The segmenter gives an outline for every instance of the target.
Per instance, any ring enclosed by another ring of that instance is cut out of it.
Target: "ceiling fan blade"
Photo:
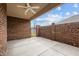
[[[36,12],[32,9],[30,7],[30,9],[35,15]]]
[[[31,9],[27,9],[25,12],[25,15],[27,15],[27,12]]]
[[[22,8],[27,8],[27,7],[19,5],[16,6]]]
[[[34,9],[39,9],[41,7],[37,6],[33,6],[35,7],[30,7]]]

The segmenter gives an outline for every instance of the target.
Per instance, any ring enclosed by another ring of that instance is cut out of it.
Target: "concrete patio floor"
[[[6,55],[11,56],[79,56],[79,48],[75,47],[69,45],[54,41],[44,38],[40,37],[31,37],[33,38],[22,39],[18,40],[8,41],[8,54]]]

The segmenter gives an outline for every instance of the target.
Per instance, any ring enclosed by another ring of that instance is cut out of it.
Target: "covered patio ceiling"
[[[60,5],[60,3],[30,3],[31,6],[39,6],[39,9],[35,9],[36,13],[33,14],[33,13],[29,11],[26,16],[24,13],[26,9],[20,8],[16,6],[18,5],[25,6],[25,3],[7,3],[7,16],[10,16],[19,18],[26,19],[30,20],[35,18],[50,10],[51,9],[56,7]]]

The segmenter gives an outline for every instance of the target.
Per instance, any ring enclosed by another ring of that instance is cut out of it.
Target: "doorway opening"
[[[36,37],[36,22],[32,21],[31,22],[31,37]]]

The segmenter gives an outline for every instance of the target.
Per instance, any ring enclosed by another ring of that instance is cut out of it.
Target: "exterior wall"
[[[5,55],[6,54],[6,50],[7,40],[7,22],[6,9],[6,4],[0,4],[0,55]]]
[[[68,23],[55,25],[52,25],[52,29],[50,29],[50,26],[48,27],[49,26],[45,27],[40,27],[39,30],[38,34],[39,36],[47,38],[50,37],[50,39],[58,41],[64,43],[78,47],[79,47],[79,22],[74,22],[76,23]],[[49,35],[49,33],[50,33],[50,34]]]
[[[7,21],[8,27],[8,40],[20,39],[27,38],[31,37],[31,30],[30,21],[18,18],[8,16],[7,18],[8,22]]]
[[[40,27],[39,25],[36,25],[36,36],[39,36],[40,31],[39,33]]]
[[[36,26],[37,37],[38,36],[44,37],[50,39],[55,39],[54,34],[55,34],[54,31],[55,27],[54,29],[54,24],[53,24],[49,26],[42,26],[42,27],[38,25],[39,26]],[[51,30],[52,30],[52,31],[51,32]]]
[[[66,19],[63,19],[63,20],[56,23],[57,24],[62,24],[75,22],[79,22],[79,15],[75,15]]]
[[[75,46],[79,47],[79,23],[77,22],[75,23],[68,23],[64,24],[56,25],[56,40],[62,42]]]
[[[45,27],[40,27],[39,33],[41,34],[38,36],[42,36],[50,39],[51,37],[51,33],[50,29],[51,31],[51,26],[43,26]]]

